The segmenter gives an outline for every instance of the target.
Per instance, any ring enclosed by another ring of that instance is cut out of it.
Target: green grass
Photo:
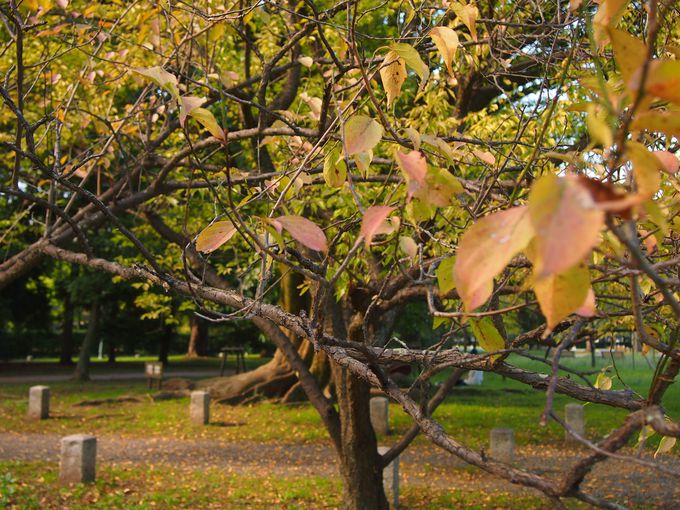
[[[210,468],[195,472],[164,466],[145,465],[129,466],[99,466],[96,484],[60,487],[57,481],[58,468],[55,463],[37,462],[0,462],[0,499],[4,488],[11,486],[13,492],[4,502],[7,510],[71,509],[75,510],[96,508],[100,510],[117,509],[135,510],[190,509],[334,509],[340,506],[342,490],[340,480],[317,477],[298,477],[286,478],[238,476]],[[405,487],[400,496],[400,508],[407,510],[450,510],[463,508],[477,510],[503,509],[510,510],[534,510],[551,508],[546,500],[538,497],[494,493],[488,494],[472,491],[413,488]],[[586,507],[570,501],[567,508],[578,509]],[[3,481],[7,475],[12,480],[9,484]]]

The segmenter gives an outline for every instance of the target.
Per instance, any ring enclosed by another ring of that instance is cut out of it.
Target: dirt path
[[[193,470],[211,467],[221,469],[228,473],[246,476],[295,478],[309,475],[338,477],[338,470],[334,452],[330,446],[323,443],[282,443],[230,442],[210,440],[172,440],[161,438],[122,438],[114,436],[99,436],[98,441],[98,462],[116,464],[122,463],[167,464],[174,468]],[[646,504],[661,509],[680,509],[680,485],[677,478],[635,464],[629,461],[609,460],[598,465],[583,487],[589,491],[631,506]],[[440,450],[428,445],[410,449],[401,456],[400,467],[403,485],[444,489],[451,488],[462,490],[519,494],[532,494],[532,490],[519,487],[476,470]],[[58,461],[60,435],[0,433],[0,460],[29,460]],[[544,476],[556,476],[575,462],[574,452],[565,452],[553,447],[521,448],[518,453],[518,464]],[[662,462],[670,468],[680,471],[680,457],[668,457]]]

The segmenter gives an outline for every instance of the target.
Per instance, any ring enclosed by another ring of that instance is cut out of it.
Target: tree
[[[662,397],[680,369],[678,279],[678,64],[672,46],[678,36],[677,7],[670,1],[649,0],[643,9],[624,0],[447,3],[443,6],[373,1],[239,3],[237,7],[141,2],[117,6],[35,0],[3,5],[2,98],[2,194],[7,204],[2,221],[21,228],[8,236],[9,254],[0,266],[0,287],[20,278],[46,256],[163,289],[192,300],[201,315],[215,321],[248,319],[279,348],[271,366],[239,377],[239,392],[293,374],[322,418],[340,460],[347,509],[386,509],[381,470],[420,433],[443,449],[488,473],[541,491],[556,503],[571,496],[603,507],[618,508],[612,501],[584,491],[581,484],[594,464],[618,451],[645,426],[671,439],[680,436],[679,418],[664,416]],[[547,392],[541,420],[557,419],[551,404],[556,391],[586,402],[629,410],[628,417],[560,477],[550,478],[487,458],[451,437],[431,416],[462,370],[493,371]],[[612,390],[606,374],[592,386],[559,375],[560,354],[582,338],[621,328],[636,332],[646,347],[662,353],[653,383],[644,399],[627,390]],[[387,453],[379,456],[367,408],[371,385],[380,389],[414,418],[412,430]],[[436,326],[447,328],[432,347],[391,341],[399,311],[412,302],[424,303]],[[548,375],[513,367],[507,357],[533,343],[555,348]],[[419,367],[418,394],[400,391],[389,371],[395,362]],[[282,296],[290,274],[295,274],[297,295],[309,296],[309,304],[288,306]],[[472,333],[485,352],[465,353],[452,346],[453,338]],[[454,369],[442,386],[428,384],[433,374]],[[94,232],[111,240],[104,249],[89,242]],[[527,330],[539,312],[546,322]]]

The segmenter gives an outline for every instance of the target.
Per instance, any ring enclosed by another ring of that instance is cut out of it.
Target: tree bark
[[[59,364],[68,366],[73,365],[73,356],[74,346],[73,333],[74,305],[69,292],[64,295],[64,311],[62,319],[62,328],[60,340],[60,357]]]
[[[72,379],[78,381],[86,381],[90,380],[90,359],[92,348],[96,342],[98,335],[100,315],[100,303],[97,297],[93,302],[91,307],[87,331],[80,349],[79,359],[74,373]]]
[[[174,328],[173,324],[168,323],[164,317],[163,322],[162,331],[162,335],[160,341],[158,360],[160,362],[165,366],[168,364],[168,359],[170,347],[172,340],[174,336]]]
[[[192,315],[190,321],[190,334],[189,343],[186,356],[193,357],[203,356],[206,354],[209,329],[208,328],[209,326],[207,321],[195,315]]]
[[[383,486],[382,462],[377,450],[377,440],[370,421],[369,403],[370,395],[370,386],[351,374],[344,368],[333,366],[335,386],[337,394],[341,426],[341,447],[340,458],[344,492],[343,503],[345,510],[385,510],[389,508]]]

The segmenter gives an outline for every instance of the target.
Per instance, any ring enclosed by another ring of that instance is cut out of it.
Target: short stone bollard
[[[493,428],[490,433],[490,454],[493,459],[503,462],[508,463],[514,462],[514,434],[512,429],[506,428]]]
[[[40,420],[49,418],[49,398],[50,396],[49,387],[45,386],[32,386],[29,391],[28,417],[34,419]]]
[[[63,484],[78,483],[91,483],[95,481],[96,467],[96,450],[97,442],[96,437],[83,434],[77,434],[61,438],[61,449],[59,481]]]
[[[585,411],[583,405],[575,403],[570,403],[565,405],[565,421],[567,426],[576,433],[581,436],[585,436]],[[565,429],[565,439],[567,443],[578,443],[580,442]]]
[[[383,473],[383,484],[388,501],[393,509],[399,507],[399,455],[393,461],[384,468]],[[378,447],[378,454],[383,455],[391,448],[382,446],[383,447]]]
[[[209,423],[210,403],[210,394],[206,391],[191,391],[190,414],[191,421],[195,424],[200,425],[205,425]]]
[[[370,421],[376,433],[386,435],[390,433],[389,426],[389,400],[385,397],[374,397],[370,399]]]

